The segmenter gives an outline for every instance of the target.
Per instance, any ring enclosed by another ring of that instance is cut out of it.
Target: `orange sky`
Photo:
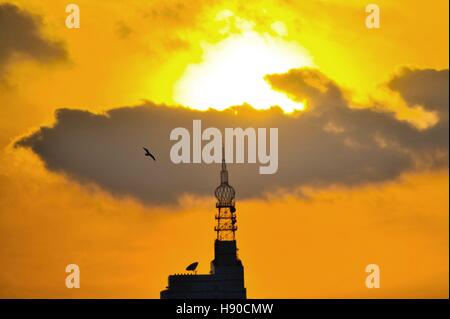
[[[249,298],[311,298],[400,297],[404,298],[425,297],[445,297],[448,292],[448,172],[442,171],[406,175],[396,181],[374,186],[369,185],[356,188],[331,187],[323,190],[307,189],[308,198],[303,200],[288,195],[267,201],[238,201],[238,224],[237,239],[245,269],[245,278]],[[131,199],[116,199],[94,186],[82,187],[61,176],[50,174],[26,154],[10,155],[9,160],[24,170],[2,180],[1,218],[2,222],[2,272],[0,276],[2,297],[89,297],[158,298],[159,291],[165,286],[168,274],[182,271],[191,260],[200,260],[199,272],[208,272],[213,255],[214,198],[184,198],[182,208],[145,207]],[[364,266],[375,262],[382,268],[381,289],[368,291],[364,284],[365,277]],[[64,287],[65,265],[76,262],[81,268],[81,290],[69,290]]]
[[[364,1],[220,1],[77,1],[81,10],[81,29],[68,31],[64,25],[66,1],[11,1],[27,11],[43,17],[41,31],[46,38],[63,41],[68,57],[48,64],[20,55],[0,65],[0,141],[1,152],[0,161],[0,297],[27,298],[93,297],[158,298],[169,274],[182,271],[193,260],[200,261],[199,272],[208,272],[213,253],[215,198],[187,195],[171,207],[142,202],[130,195],[119,196],[93,183],[80,183],[65,172],[50,171],[32,150],[13,148],[12,143],[42,125],[54,123],[54,110],[65,106],[99,112],[122,106],[134,106],[144,100],[203,109],[207,106],[219,108],[247,102],[258,108],[265,108],[263,101],[274,100],[288,113],[291,107],[303,107],[282,94],[278,95],[257,78],[267,73],[280,73],[303,66],[315,67],[343,88],[353,106],[363,108],[372,100],[419,127],[429,127],[436,121],[434,113],[411,107],[397,94],[386,89],[386,83],[402,67],[448,69],[448,1],[378,1],[382,14],[381,30],[367,30],[364,25]],[[284,298],[429,297],[448,298],[448,168],[419,167],[386,181],[349,186],[337,183],[300,188],[305,195],[295,196],[297,187],[260,198],[240,200],[237,187],[238,244],[245,269],[245,282],[250,298]],[[380,264],[382,289],[367,290],[364,285],[364,266],[370,263]],[[68,263],[78,263],[81,269],[81,289],[66,289],[64,268]],[[231,91],[232,95],[220,96],[222,87],[230,87],[236,79],[221,67],[225,62],[243,70],[241,76],[248,80]],[[233,56],[234,52],[251,52],[252,48],[268,54],[253,66]],[[199,81],[217,83],[207,94],[197,88]],[[229,177],[233,181],[233,165]]]

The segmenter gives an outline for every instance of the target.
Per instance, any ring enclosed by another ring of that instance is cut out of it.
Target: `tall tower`
[[[246,299],[246,289],[244,283],[244,269],[241,261],[237,255],[237,247],[235,237],[236,227],[235,191],[233,187],[228,184],[228,173],[225,160],[224,150],[222,148],[222,164],[220,174],[220,185],[216,188],[215,193],[217,200],[216,207],[217,211],[215,215],[216,222],[215,229],[217,236],[214,243],[214,259],[211,263],[211,270],[209,274],[181,274],[170,275],[168,281],[168,285],[165,290],[161,291],[161,299],[184,298],[221,298]]]
[[[214,246],[215,257],[211,264],[211,272],[221,281],[225,283],[221,288],[224,294],[233,298],[246,298],[246,290],[244,284],[244,271],[242,263],[237,254],[237,248],[235,234],[237,227],[236,222],[235,195],[235,191],[233,187],[228,184],[228,173],[226,165],[224,148],[222,150],[222,165],[220,175],[220,185],[216,188],[215,193],[217,200],[216,206],[217,210],[215,217],[217,222],[215,228],[217,235]]]

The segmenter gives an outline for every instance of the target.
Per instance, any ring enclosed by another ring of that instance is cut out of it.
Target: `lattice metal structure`
[[[222,167],[220,177],[221,184],[216,188],[215,192],[215,196],[217,200],[216,206],[218,211],[215,216],[217,223],[215,227],[215,231],[217,232],[217,240],[226,241],[235,240],[235,232],[237,229],[236,221],[236,217],[235,200],[234,202],[235,195],[235,191],[233,187],[229,185],[228,180],[228,172],[226,166],[224,148],[222,151]]]
[[[215,231],[217,232],[217,237],[214,243],[214,258],[211,262],[211,269],[209,274],[179,274],[169,276],[168,281],[168,285],[165,290],[161,291],[160,295],[162,299],[246,299],[246,290],[244,282],[244,268],[242,262],[239,258],[237,252],[238,250],[235,238],[235,233],[237,229],[236,223],[235,202],[235,190],[228,184],[228,172],[226,167],[224,151],[222,149],[222,167],[220,175],[220,185],[216,188],[215,193],[217,200],[216,208],[217,207]],[[196,265],[195,263],[187,267],[187,269],[194,269]]]

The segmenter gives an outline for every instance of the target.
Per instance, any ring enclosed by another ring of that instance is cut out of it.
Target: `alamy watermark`
[[[76,264],[70,264],[68,265],[67,265],[65,270],[68,274],[66,277],[65,284],[67,288],[71,289],[76,288],[80,288],[80,269],[78,265]]]
[[[222,146],[225,150],[225,161],[228,163],[260,163],[259,174],[273,174],[277,172],[278,168],[278,128],[270,128],[269,130],[265,128],[248,128],[244,129],[240,128],[225,128],[223,136],[219,128],[209,127],[202,131],[201,120],[193,120],[192,135],[188,129],[181,127],[173,129],[170,134],[170,140],[177,141],[172,147],[170,151],[170,158],[172,162],[176,164],[185,163],[221,163],[222,159]],[[269,146],[267,146],[267,139],[269,139]],[[204,145],[203,146],[203,142],[208,142]]]
[[[376,288],[380,288],[380,269],[379,265],[375,264],[370,264],[366,266],[365,270],[368,274],[366,278],[365,283],[366,287],[370,289]]]
[[[78,5],[73,3],[66,5],[65,12],[68,13],[67,18],[66,16],[65,24],[68,29],[79,29],[80,27],[80,9]]]
[[[380,27],[380,7],[376,4],[368,4],[365,9],[366,13],[368,13],[368,14],[365,20],[365,24],[368,29],[379,29]]]

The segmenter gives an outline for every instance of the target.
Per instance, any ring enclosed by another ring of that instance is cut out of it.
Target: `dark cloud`
[[[203,128],[214,126],[222,130],[226,127],[279,127],[279,169],[275,175],[259,175],[258,170],[259,164],[230,164],[230,181],[236,188],[238,198],[260,196],[266,192],[281,189],[292,189],[297,186],[339,184],[352,185],[389,180],[408,170],[416,169],[419,164],[431,167],[444,167],[448,165],[448,121],[440,122],[433,127],[422,131],[407,123],[397,120],[393,114],[372,109],[351,109],[344,98],[341,89],[331,80],[316,70],[300,69],[284,74],[269,75],[267,79],[273,87],[299,99],[307,98],[310,108],[297,116],[286,115],[278,108],[262,111],[255,110],[248,106],[235,107],[222,112],[211,110],[205,112],[146,103],[140,106],[113,109],[104,114],[95,114],[82,110],[61,109],[56,112],[56,121],[53,127],[44,127],[17,142],[17,146],[28,147],[41,157],[50,170],[63,172],[82,182],[94,182],[117,195],[130,195],[147,202],[165,203],[175,201],[182,193],[211,194],[219,180],[219,164],[173,164],[168,156],[173,142],[168,139],[172,128],[185,127],[192,131],[192,119],[202,119]],[[157,157],[156,163],[144,157],[142,148],[145,144]],[[443,99],[440,109],[448,108],[448,92],[432,91],[436,94],[447,94],[447,100]],[[424,107],[438,107],[427,100],[423,99]],[[437,96],[432,101],[440,101]]]
[[[416,70],[404,68],[401,73],[393,78],[387,85],[393,90],[398,91],[401,95],[409,104],[414,105],[416,104],[424,106],[428,110],[437,112],[441,121],[448,121],[449,99],[449,70],[436,70],[432,69]]]
[[[6,3],[0,3],[0,78],[7,64],[13,57],[21,57],[30,58],[42,63],[47,63],[67,58],[67,54],[62,42],[50,40],[44,37],[41,32],[42,21],[40,17],[21,9],[14,4]]]
[[[418,136],[416,140],[410,141],[410,144],[421,145],[422,148],[428,145],[444,156],[439,159],[448,162],[449,128],[449,70],[417,69],[405,68],[388,83],[388,87],[398,92],[409,105],[413,106],[420,105],[425,109],[436,113],[439,119],[438,123]]]
[[[423,132],[419,132],[406,123],[396,120],[393,113],[383,112],[373,108],[357,109],[349,107],[349,102],[345,99],[342,91],[335,82],[325,76],[315,69],[304,68],[291,71],[285,74],[276,74],[265,77],[274,89],[284,92],[293,98],[299,100],[306,99],[312,110],[305,112],[304,121],[313,121],[322,125],[328,121],[344,128],[348,138],[357,141],[359,145],[369,146],[374,140],[382,144],[396,145],[398,150],[406,151],[418,156],[427,154],[434,151],[443,151],[448,152],[448,113],[449,103],[448,86],[449,82],[448,71],[420,70],[413,70],[405,69],[388,83],[388,87],[399,92],[412,107],[418,104],[428,110],[438,110],[440,116],[437,124]],[[447,117],[441,115],[447,113]]]

